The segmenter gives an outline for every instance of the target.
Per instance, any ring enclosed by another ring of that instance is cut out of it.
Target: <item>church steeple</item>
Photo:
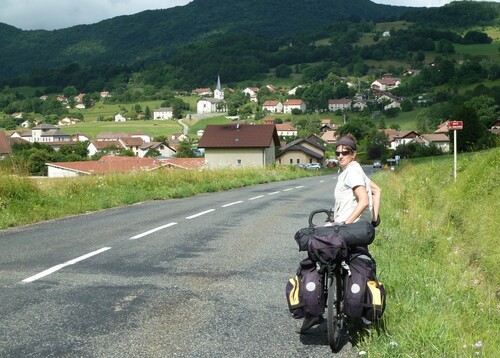
[[[224,98],[224,93],[222,89],[220,80],[220,76],[218,76],[216,88],[214,92],[214,98],[216,99],[223,100]]]

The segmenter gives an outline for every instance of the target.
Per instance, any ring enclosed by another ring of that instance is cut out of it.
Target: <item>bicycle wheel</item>
[[[341,301],[341,288],[337,285],[342,284],[334,274],[330,277],[328,277],[327,306],[327,325],[329,345],[333,352],[339,352],[341,341],[341,334],[343,326],[342,308]]]

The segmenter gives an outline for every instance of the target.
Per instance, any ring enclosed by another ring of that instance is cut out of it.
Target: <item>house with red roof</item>
[[[305,112],[306,110],[306,106],[305,102],[301,99],[289,99],[284,103],[283,110],[284,113],[292,113],[292,110],[297,109],[301,111],[301,112]]]
[[[298,129],[292,126],[291,123],[284,123],[280,124],[276,124],[276,126],[277,132],[279,137],[297,137],[298,133]]]
[[[280,101],[276,100],[268,100],[270,101],[265,101],[262,107],[262,110],[271,113],[279,113],[283,112],[283,105]]]
[[[275,148],[280,146],[279,139],[275,125],[269,124],[263,124],[259,125],[253,124],[230,123],[218,125],[207,125],[197,147],[205,149],[205,165],[210,169],[230,167],[264,167],[275,163]]]

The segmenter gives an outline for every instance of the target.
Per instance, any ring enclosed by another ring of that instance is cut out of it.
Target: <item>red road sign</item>
[[[463,121],[449,121],[448,124],[448,130],[459,130],[463,129]]]

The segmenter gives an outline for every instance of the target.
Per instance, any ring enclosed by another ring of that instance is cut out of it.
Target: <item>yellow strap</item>
[[[292,290],[290,292],[289,297],[290,303],[292,306],[297,305],[300,303],[299,296],[299,279],[296,275],[294,278],[290,278],[289,281],[290,282],[292,286]]]
[[[376,306],[381,306],[382,304],[382,299],[380,290],[376,281],[368,281],[367,283],[368,287],[371,292],[373,299],[372,304]]]

